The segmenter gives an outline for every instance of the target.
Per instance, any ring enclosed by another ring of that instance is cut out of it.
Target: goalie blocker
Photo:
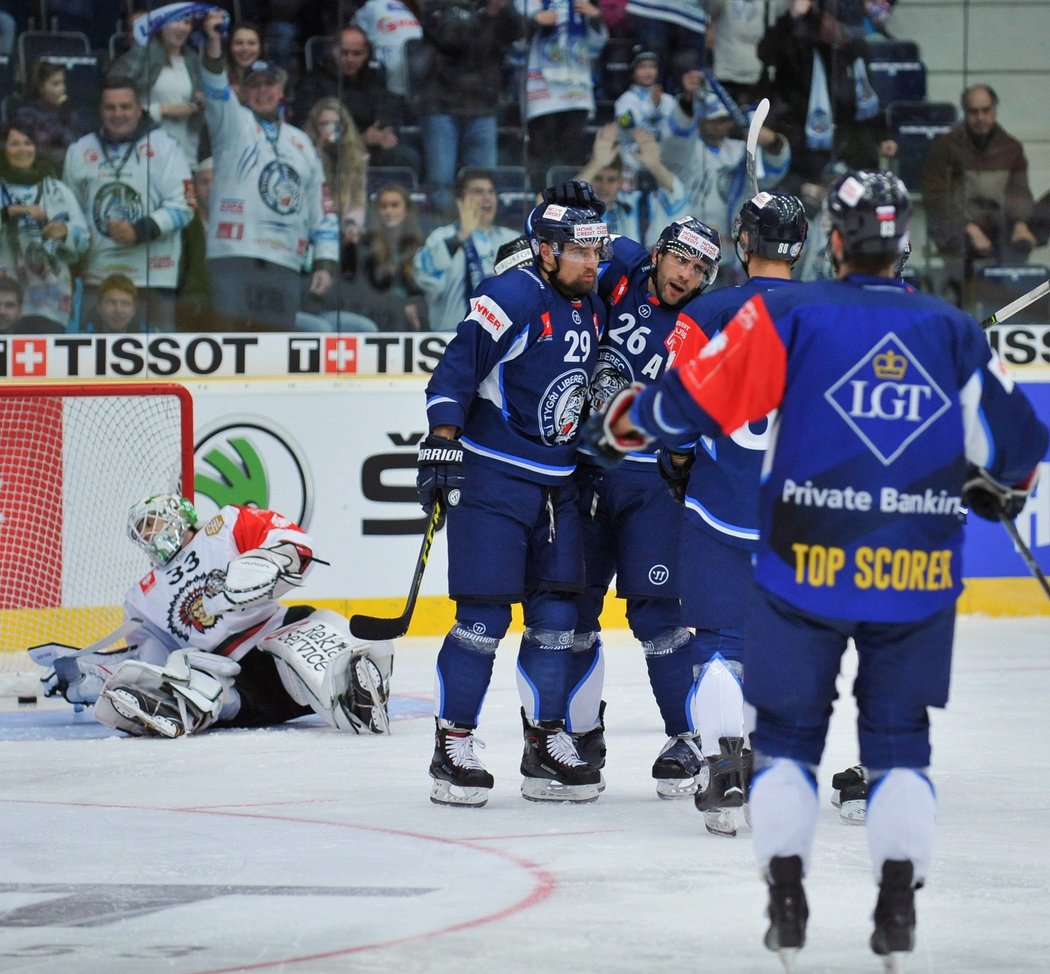
[[[390,643],[368,644],[353,640],[345,618],[328,610],[316,610],[308,616],[272,632],[256,648],[273,656],[283,688],[294,701],[317,712],[332,728],[380,734],[389,732],[388,701],[394,649]],[[200,733],[235,716],[240,702],[235,684],[241,666],[223,656],[192,650],[177,650],[161,667],[131,659],[121,664],[104,684],[93,713],[101,723],[136,736],[176,737]]]

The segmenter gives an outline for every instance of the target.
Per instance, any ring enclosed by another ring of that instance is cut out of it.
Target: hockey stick
[[[756,157],[759,135],[769,111],[770,103],[768,99],[763,98],[756,107],[749,126],[746,143],[746,169],[751,197],[757,196],[759,191],[757,177],[757,164]]]
[[[348,623],[353,636],[368,641],[379,641],[396,639],[405,635],[410,623],[435,534],[442,521],[444,513],[442,501],[438,499],[429,512],[429,517],[404,610],[397,618],[376,617],[358,614],[352,615]]]
[[[1004,512],[1000,512],[1000,519],[1018,550],[1023,560],[1046,594],[1050,599],[1050,582],[1036,561],[1030,549],[1021,538],[1014,522],[1008,518]]]
[[[1050,280],[1043,282],[980,322],[982,329],[986,329],[1002,322],[1011,317],[1050,292]]]
[[[68,655],[81,654],[88,654],[98,652],[116,653],[122,651],[123,647],[112,649],[105,649],[140,626],[143,620],[131,618],[124,622],[115,630],[88,646],[80,649],[59,643],[48,643],[36,645],[28,648],[27,652],[32,660],[40,665],[48,667],[53,666],[55,658]]]

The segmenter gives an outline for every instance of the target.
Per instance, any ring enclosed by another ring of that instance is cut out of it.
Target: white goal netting
[[[127,513],[132,504],[148,495],[170,491],[193,497],[192,403],[188,391],[179,385],[99,384],[80,386],[0,386],[0,677],[37,670],[23,650],[48,641],[83,647],[96,641],[120,625],[124,592],[149,569],[147,558],[126,536]]]

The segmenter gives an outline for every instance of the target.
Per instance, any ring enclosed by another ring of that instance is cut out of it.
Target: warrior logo
[[[602,347],[599,351],[599,359],[588,392],[588,398],[594,411],[602,411],[614,396],[633,381],[633,373],[627,359],[616,349],[609,347]]]
[[[585,400],[588,377],[586,372],[581,369],[574,369],[562,374],[549,385],[540,400],[538,417],[541,435],[544,442],[549,445],[557,445],[571,442],[576,434]]]
[[[275,160],[268,163],[261,172],[258,183],[259,193],[264,203],[272,210],[282,216],[298,213],[302,205],[302,181],[298,172],[287,163]]]
[[[101,236],[109,236],[109,221],[126,221],[133,224],[140,220],[145,215],[141,197],[134,188],[119,182],[114,182],[103,185],[94,198],[92,216],[95,229]]]
[[[193,577],[175,595],[169,604],[168,621],[168,631],[188,644],[195,633],[205,633],[216,625],[217,619],[204,609],[204,597],[222,592],[225,575],[221,570],[214,570],[206,575]]]

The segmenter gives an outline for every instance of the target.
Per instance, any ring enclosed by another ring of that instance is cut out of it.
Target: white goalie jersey
[[[154,568],[129,590],[124,600],[125,617],[144,621],[127,638],[128,645],[135,647],[138,659],[161,665],[172,651],[189,647],[239,660],[263,638],[282,624],[284,610],[277,599],[300,582],[312,559],[313,539],[293,522],[273,511],[226,505],[165,565]],[[234,575],[243,580],[245,563],[253,570],[271,564],[271,575],[256,593],[244,594],[243,586],[233,582]]]

